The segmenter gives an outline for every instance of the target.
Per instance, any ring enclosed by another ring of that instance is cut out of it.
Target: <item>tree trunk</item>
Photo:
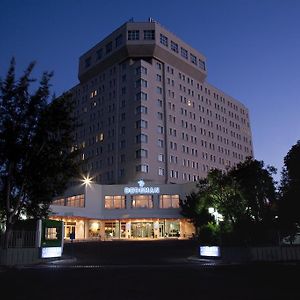
[[[13,227],[11,223],[10,223],[8,219],[6,222],[6,228],[4,236],[4,241],[3,246],[2,244],[3,249],[8,249],[9,247],[12,236],[12,227]]]

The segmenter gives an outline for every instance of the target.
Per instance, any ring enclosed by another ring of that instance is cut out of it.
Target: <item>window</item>
[[[145,149],[140,149],[136,151],[136,158],[147,158],[148,156],[148,151]]]
[[[59,229],[55,227],[46,227],[45,230],[45,239],[48,240],[57,240],[59,235]]]
[[[143,114],[147,114],[148,112],[148,108],[145,106],[138,106],[136,109],[136,114],[142,113]]]
[[[164,169],[163,168],[159,168],[158,171],[158,175],[160,176],[164,176]]]
[[[163,134],[164,132],[164,128],[162,126],[158,125],[157,129],[158,127],[158,133]]]
[[[205,62],[200,59],[199,60],[199,67],[204,70],[206,70],[205,63]]]
[[[164,155],[163,154],[159,154],[158,157],[158,161],[163,162],[164,160]]]
[[[147,88],[147,84],[148,84],[146,80],[142,79],[138,79],[136,82],[136,87],[142,87]]]
[[[136,121],[136,128],[148,128],[148,122],[144,120],[140,120]]]
[[[141,165],[137,165],[136,168],[136,172],[139,172],[148,173],[149,169],[148,165],[142,164]]]
[[[97,49],[96,54],[97,60],[100,60],[102,58],[103,54],[103,49],[102,48],[98,50]]]
[[[115,46],[116,48],[120,46],[123,42],[123,37],[121,33],[118,37],[117,35],[117,38],[115,40]]]
[[[160,195],[159,207],[162,208],[179,208],[179,195]]]
[[[160,87],[156,87],[156,91],[158,94],[162,94],[162,88]]]
[[[168,39],[165,35],[161,34],[160,35],[160,43],[166,46],[167,48],[168,46]]]
[[[139,30],[128,30],[128,40],[139,40]]]
[[[112,50],[112,42],[110,42],[106,45],[105,49],[106,47],[106,54],[110,53]]]
[[[136,75],[138,75],[142,74],[147,75],[147,68],[145,67],[141,66],[137,68],[136,69]]]
[[[185,49],[181,47],[181,56],[186,59],[188,59],[188,51]]]
[[[105,201],[104,205],[105,209],[125,209],[125,196],[105,196]]]
[[[132,197],[131,195],[132,203],[132,208],[153,208],[153,200],[152,195],[133,195]]]
[[[57,199],[52,202],[52,205],[64,206],[65,204],[65,199],[63,198],[59,199]]]
[[[85,68],[86,68],[90,67],[91,63],[91,57],[89,57],[85,59]]]
[[[159,120],[163,120],[163,113],[161,112],[157,112],[157,117]]]
[[[160,139],[158,139],[158,146],[162,148],[164,147],[164,141]]]
[[[156,74],[156,81],[157,81],[161,82],[162,80],[162,76],[158,74]]]
[[[171,50],[177,53],[178,53],[178,44],[172,41],[171,42]]]
[[[197,65],[197,57],[194,55],[190,53],[190,59],[193,64]]]
[[[68,197],[66,199],[66,206],[79,207],[83,207],[85,206],[85,202],[84,195],[82,194],[80,195],[79,195]]]
[[[141,135],[137,135],[136,138],[136,143],[147,143],[148,141],[148,136],[145,134],[139,134]]]
[[[145,100],[146,101],[148,97],[147,98],[147,93],[141,92],[140,92],[136,94],[136,100]]]
[[[155,31],[153,30],[144,30],[144,40],[155,40]]]

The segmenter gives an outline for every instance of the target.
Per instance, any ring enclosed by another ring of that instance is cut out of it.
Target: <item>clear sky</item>
[[[37,63],[34,74],[38,78],[44,70],[54,71],[53,91],[58,95],[77,84],[78,57],[118,27],[131,18],[137,21],[146,21],[150,16],[162,25],[205,55],[207,59],[208,82],[244,103],[250,109],[255,158],[264,161],[268,165],[274,165],[280,172],[283,165],[283,158],[291,147],[300,137],[300,0],[172,0],[166,1],[148,0],[118,0],[0,0],[0,76],[5,75],[11,57],[15,56],[19,73],[34,59]]]

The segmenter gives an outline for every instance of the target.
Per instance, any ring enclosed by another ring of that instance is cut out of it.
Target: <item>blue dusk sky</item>
[[[5,75],[12,55],[16,58],[18,74],[32,61],[37,61],[34,76],[38,79],[43,71],[54,71],[53,92],[58,95],[77,84],[78,57],[132,17],[137,21],[145,21],[150,17],[155,20],[206,56],[208,73],[207,81],[243,103],[249,108],[255,158],[276,167],[280,173],[283,163],[283,158],[300,137],[300,1],[296,0],[184,0],[161,1],[89,0],[0,0],[0,77]],[[274,179],[280,179],[278,174]]]

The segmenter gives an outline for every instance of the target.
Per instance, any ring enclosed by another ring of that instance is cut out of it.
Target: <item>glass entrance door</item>
[[[77,222],[67,222],[66,224],[65,222],[64,229],[64,238],[70,238],[70,234],[73,233],[75,233],[76,223]]]
[[[132,222],[131,225],[131,236],[134,238],[152,238],[154,234],[153,222]]]

